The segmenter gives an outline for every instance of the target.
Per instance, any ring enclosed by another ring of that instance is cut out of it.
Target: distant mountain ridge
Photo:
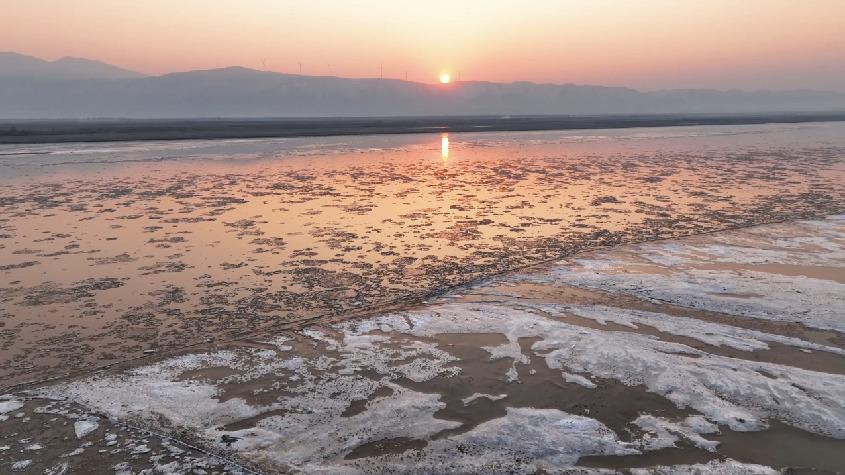
[[[51,62],[12,53],[0,53],[0,119],[83,118],[311,117],[461,115],[562,115],[701,113],[747,113],[845,111],[845,93],[803,90],[779,92],[759,91],[676,90],[644,92],[622,87],[544,84],[517,82],[507,84],[477,81],[452,83],[447,85],[418,83],[393,79],[364,78],[360,79],[275,73],[239,67],[171,73],[160,76],[148,76],[95,61],[69,58]]]
[[[98,61],[81,58],[66,57],[53,61],[48,61],[33,57],[10,52],[0,52],[0,78],[20,78],[42,80],[76,80],[99,79],[128,79],[145,77],[144,74],[121,68]]]

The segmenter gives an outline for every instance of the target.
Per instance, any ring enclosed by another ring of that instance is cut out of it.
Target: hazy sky
[[[621,85],[645,89],[700,87],[759,89],[814,88],[845,90],[845,0],[250,0],[0,0],[0,49],[51,59],[67,56],[92,58],[150,74],[235,65],[286,72],[297,72],[301,61],[304,73],[362,77],[378,76],[381,63],[386,76],[434,83],[444,69],[466,80],[517,81]]]

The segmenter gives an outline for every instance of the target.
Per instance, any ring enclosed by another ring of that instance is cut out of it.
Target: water
[[[490,275],[600,247],[701,233],[760,223],[845,211],[845,123],[688,127],[561,132],[440,134],[290,139],[0,146],[0,378],[7,384],[72,373],[148,354],[178,351],[208,341],[252,336],[420,301],[445,290]]]

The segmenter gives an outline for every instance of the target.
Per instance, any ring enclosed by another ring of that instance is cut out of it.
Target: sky
[[[524,81],[626,86],[644,90],[690,88],[749,89],[814,89],[845,90],[845,0],[319,0],[2,0],[0,19],[0,51],[12,51],[52,60],[67,56],[95,59],[149,74],[233,66],[296,73],[301,69],[304,74],[361,77],[388,77],[434,83],[444,71],[461,80]]]

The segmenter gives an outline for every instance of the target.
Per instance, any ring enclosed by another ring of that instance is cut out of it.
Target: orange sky
[[[327,74],[355,77],[375,77],[382,63],[387,76],[434,83],[442,70],[466,80],[515,81],[622,85],[645,89],[700,87],[759,89],[814,88],[845,90],[845,0],[336,0],[2,0],[0,19],[0,49],[51,59],[67,56],[87,57],[152,74],[235,65],[295,73],[302,62],[304,74]]]

